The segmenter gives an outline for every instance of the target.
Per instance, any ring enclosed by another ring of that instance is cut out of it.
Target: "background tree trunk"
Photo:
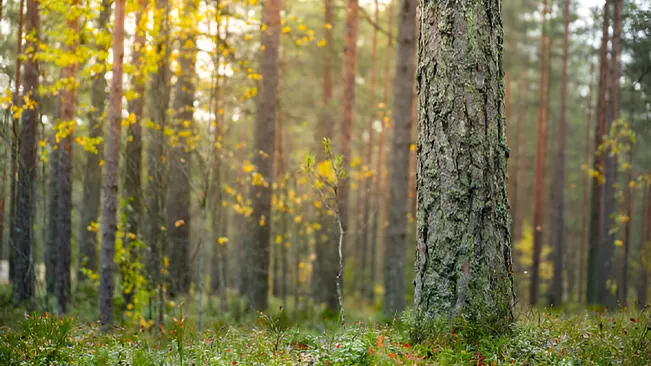
[[[422,0],[417,80],[419,101],[418,188],[415,311],[417,322],[432,320],[447,320],[452,327],[457,319],[463,319],[478,327],[497,332],[505,331],[513,319],[512,309],[514,298],[511,259],[510,217],[507,197],[506,166],[507,155],[505,130],[502,55],[503,33],[498,0],[484,1],[470,0],[465,3]]]
[[[105,329],[113,325],[113,307],[115,242],[117,227],[117,210],[120,156],[122,111],[122,100],[123,90],[122,86],[124,53],[124,34],[125,6],[126,0],[115,0],[114,24],[112,45],[113,55],[112,78],[109,99],[109,107],[108,114],[109,128],[105,154],[106,158],[105,169],[103,212],[101,226],[102,240],[100,258],[100,282],[99,305],[100,321]]]
[[[28,34],[32,34],[36,37],[27,43],[27,49],[32,51],[26,54],[25,70],[22,82],[24,96],[36,103],[36,107],[25,109],[21,116],[21,129],[19,137],[20,144],[18,162],[18,179],[16,201],[15,253],[14,257],[15,275],[13,286],[13,298],[18,302],[33,301],[27,307],[34,308],[35,285],[33,249],[34,245],[33,230],[33,222],[35,207],[35,183],[37,164],[37,141],[39,118],[39,82],[38,61],[36,54],[40,32],[40,24],[38,2],[34,0],[27,0],[26,29]]]
[[[265,311],[268,305],[268,281],[269,277],[271,208],[271,194],[276,128],[275,124],[276,114],[276,97],[279,79],[278,74],[278,61],[280,42],[280,12],[282,5],[282,0],[271,0],[265,4],[264,13],[264,22],[267,26],[267,30],[262,32],[262,39],[261,43],[264,47],[260,59],[262,79],[260,91],[256,102],[257,108],[255,123],[255,145],[253,162],[266,184],[253,186],[251,195],[253,212],[252,217],[252,235],[251,262],[253,266],[251,272],[249,301],[252,308],[256,310]]]
[[[88,229],[92,223],[97,223],[99,219],[102,173],[102,169],[99,164],[103,154],[103,146],[98,146],[98,152],[84,152],[86,159],[83,182],[83,204],[81,210],[78,245],[80,254],[79,259],[80,263],[79,268],[86,268],[93,271],[97,271],[97,232]],[[88,114],[89,124],[89,139],[96,139],[103,136],[103,129],[102,116],[104,112],[107,96],[106,90],[105,69],[92,76],[90,95],[93,110]],[[97,32],[108,32],[107,26],[111,15],[111,0],[102,0],[102,9],[99,14],[97,28]],[[97,45],[97,51],[108,51],[108,47]],[[78,277],[79,281],[87,277],[80,271]],[[105,62],[105,60],[97,60],[97,62]]]
[[[414,64],[413,59],[416,48],[416,16],[417,0],[401,0],[398,27],[398,33],[396,55],[397,59],[394,92],[394,127],[390,165],[390,178],[389,224],[386,234],[386,249],[384,259],[385,292],[384,303],[384,313],[388,316],[393,316],[405,309],[405,276],[406,249],[408,217],[408,200],[405,200],[405,192],[409,192],[409,161],[411,134],[412,93],[414,82]]]

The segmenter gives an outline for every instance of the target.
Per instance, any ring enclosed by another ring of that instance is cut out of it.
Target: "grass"
[[[641,365],[651,364],[646,314],[584,312],[578,315],[554,314],[529,310],[520,314],[510,334],[471,341],[473,335],[446,331],[436,331],[425,341],[415,345],[410,339],[411,321],[408,313],[388,323],[376,321],[358,321],[341,326],[334,323],[313,318],[298,323],[291,320],[292,311],[276,311],[269,314],[248,314],[239,319],[213,316],[204,323],[210,326],[201,332],[196,331],[194,314],[185,315],[186,307],[177,305],[171,309],[165,325],[159,329],[144,322],[117,327],[107,334],[102,333],[97,324],[78,316],[59,317],[47,314],[25,316],[18,310],[0,298],[0,324],[6,324],[4,316],[13,316],[12,325],[0,328],[0,364],[5,365],[383,365],[405,364],[414,365]],[[351,312],[351,319],[369,318],[368,308],[359,313]]]

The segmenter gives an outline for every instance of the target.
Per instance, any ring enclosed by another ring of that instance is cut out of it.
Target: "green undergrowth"
[[[647,365],[651,363],[646,317],[642,314],[631,315],[626,313],[606,314],[587,313],[571,316],[532,312],[520,316],[508,335],[481,338],[471,342],[466,334],[447,331],[431,332],[429,337],[418,345],[410,342],[411,326],[408,315],[383,325],[358,322],[341,326],[333,323],[297,325],[287,321],[282,310],[273,315],[258,314],[256,321],[240,325],[214,321],[200,334],[180,311],[161,328],[144,323],[139,326],[117,327],[103,334],[97,324],[70,317],[60,317],[49,314],[23,316],[17,327],[0,327],[0,365],[314,365],[391,365],[396,364],[445,365]]]

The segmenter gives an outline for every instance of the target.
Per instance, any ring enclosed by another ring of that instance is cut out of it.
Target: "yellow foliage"
[[[176,228],[183,226],[185,222],[184,220],[180,219],[175,222],[175,227],[178,227]]]

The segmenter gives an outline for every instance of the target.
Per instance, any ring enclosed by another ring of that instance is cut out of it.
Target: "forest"
[[[651,0],[0,0],[0,365],[564,365],[651,365],[649,302],[651,271],[651,22]]]

